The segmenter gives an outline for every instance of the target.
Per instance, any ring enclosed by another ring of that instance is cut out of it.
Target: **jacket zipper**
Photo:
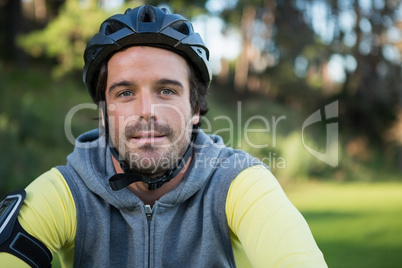
[[[145,205],[145,214],[147,219],[148,229],[148,267],[151,268],[151,263],[150,265],[151,257],[151,222],[153,214],[152,213],[152,209],[150,205]]]

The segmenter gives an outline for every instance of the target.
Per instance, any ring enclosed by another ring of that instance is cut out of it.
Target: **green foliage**
[[[64,164],[66,156],[72,151],[73,145],[67,140],[64,127],[66,115],[74,106],[85,102],[89,103],[90,99],[84,87],[76,77],[66,77],[57,82],[49,80],[48,68],[38,66],[34,69],[18,69],[7,65],[7,70],[0,67],[0,85],[2,89],[2,97],[0,101],[0,147],[2,151],[0,158],[0,195],[15,189],[22,188],[42,173],[54,166]],[[75,137],[83,131],[97,127],[97,116],[96,111],[86,110],[76,114],[72,121],[72,132]]]
[[[313,166],[321,163],[317,161],[313,156],[309,154],[303,146],[301,132],[299,131],[295,131],[281,139],[280,143],[281,155],[286,161],[286,168],[273,170],[276,176],[288,179],[295,181],[306,180],[310,174]],[[317,148],[315,144],[311,147]],[[322,165],[326,165],[323,162]]]
[[[102,21],[116,11],[115,10],[107,12],[97,6],[97,1],[93,0],[81,5],[79,1],[66,1],[64,6],[61,8],[60,13],[54,20],[50,22],[44,30],[35,31],[26,35],[19,36],[17,42],[26,52],[35,57],[45,57],[56,60],[57,64],[53,69],[52,74],[54,78],[59,78],[69,73],[74,70],[81,70],[84,64],[83,57],[83,52],[85,49],[87,41],[97,32]]]

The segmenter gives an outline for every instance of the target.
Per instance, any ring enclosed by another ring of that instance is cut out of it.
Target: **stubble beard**
[[[191,129],[187,124],[185,127],[185,133],[181,129],[179,132],[175,131],[168,125],[162,125],[155,122],[145,123],[137,123],[131,126],[126,126],[124,133],[115,136],[113,143],[119,145],[119,149],[118,149],[120,157],[124,154],[124,160],[128,165],[130,170],[143,173],[153,177],[162,175],[174,165],[185,153],[190,143]],[[169,140],[169,144],[143,144],[133,143],[129,141],[137,132],[142,130],[145,131],[151,130],[164,135]]]

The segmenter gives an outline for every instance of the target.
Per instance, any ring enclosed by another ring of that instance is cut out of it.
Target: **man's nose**
[[[140,99],[138,104],[139,106],[139,114],[140,120],[144,119],[142,120],[148,121],[152,119],[152,120],[156,120],[154,105],[156,100],[155,99],[153,95],[149,92],[146,92],[146,91],[141,94]]]

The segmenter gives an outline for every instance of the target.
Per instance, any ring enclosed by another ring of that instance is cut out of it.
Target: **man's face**
[[[108,63],[108,72],[106,90],[106,99],[110,136],[114,146],[118,149],[120,156],[124,156],[132,169],[152,175],[161,175],[180,157],[182,157],[188,146],[190,140],[192,125],[199,123],[199,112],[193,114],[190,106],[189,69],[186,61],[180,56],[170,51],[161,48],[134,46],[113,55]]]

